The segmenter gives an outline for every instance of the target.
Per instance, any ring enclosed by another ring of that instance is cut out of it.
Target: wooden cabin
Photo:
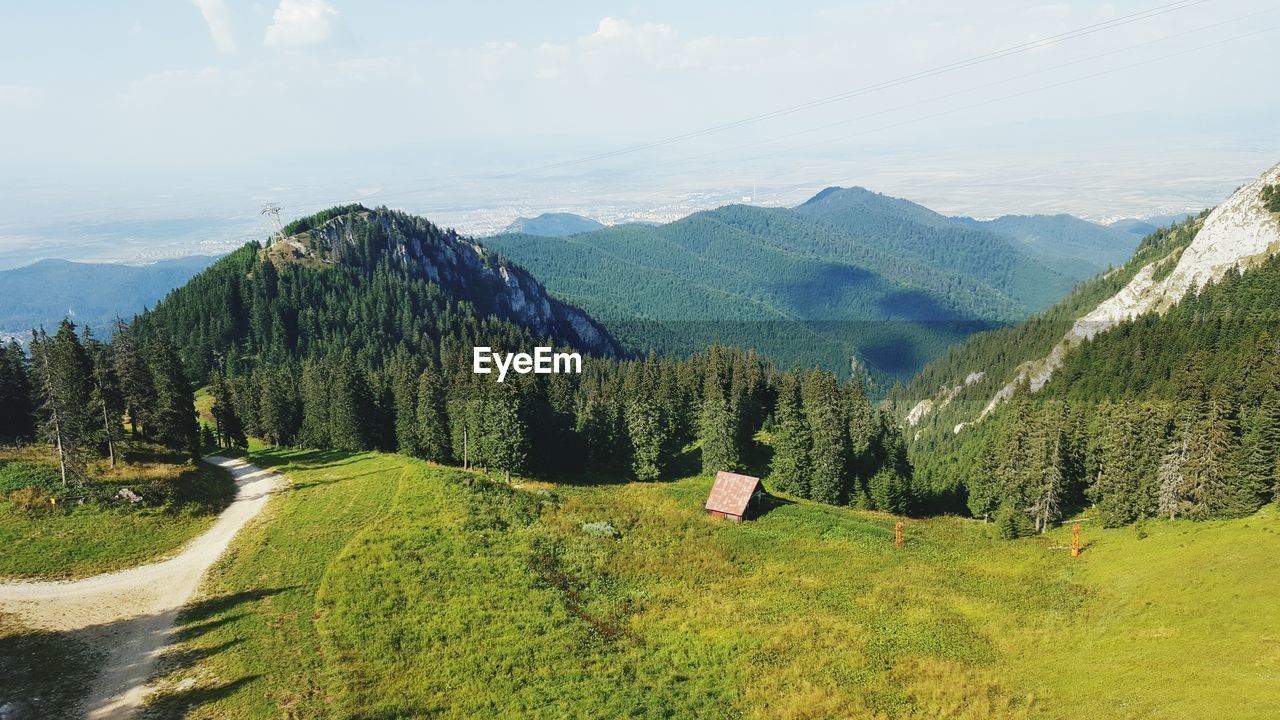
[[[740,523],[746,517],[753,505],[757,504],[764,491],[760,479],[756,477],[721,471],[717,474],[705,506],[708,515],[725,518]]]

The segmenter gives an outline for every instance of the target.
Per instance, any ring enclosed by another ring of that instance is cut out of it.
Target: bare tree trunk
[[[111,467],[115,468],[116,462],[116,456],[114,450],[114,445],[113,434],[111,429],[107,407],[103,398],[102,407],[104,426],[108,447]],[[100,383],[99,385],[99,392],[102,392]]]
[[[44,382],[46,395],[48,399],[53,426],[55,443],[59,460],[59,465],[62,484],[65,489],[68,485],[65,453],[63,443],[58,406],[53,387],[47,353],[42,353],[44,368]]]
[[[469,469],[468,442],[468,429],[464,423],[464,469]]]

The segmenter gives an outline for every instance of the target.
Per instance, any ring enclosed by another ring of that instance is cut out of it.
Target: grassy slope
[[[404,461],[396,456],[260,451],[252,453],[251,461],[289,473],[290,487],[262,516],[238,535],[227,554],[213,567],[202,588],[203,602],[186,610],[178,621],[185,646],[166,658],[167,679],[199,678],[193,686],[168,692],[151,703],[150,714],[161,717],[179,717],[193,704],[192,718],[325,718],[329,704],[325,663],[315,625],[315,596],[330,564],[356,533],[386,511],[396,492],[396,475]]]
[[[121,505],[106,507],[93,503],[81,505],[65,503],[55,511],[29,515],[0,497],[0,547],[21,549],[0,554],[0,578],[65,578],[80,577],[137,565],[174,552],[190,539],[209,527],[234,495],[234,483],[225,471],[204,463],[194,464],[163,457],[133,457],[112,469],[99,461],[91,471],[96,486],[136,488],[145,483],[173,483],[184,488],[177,499],[168,505],[134,509]],[[40,464],[48,461],[43,455],[34,456],[26,450],[19,459],[12,450],[5,458]]]
[[[1274,559],[1280,549],[1280,523],[1274,507],[1254,519],[1203,524],[1151,523],[1149,537],[1086,526],[1087,553],[1073,562],[1066,551],[1068,530],[1017,544],[991,540],[981,524],[949,517],[908,524],[905,549],[891,547],[893,517],[800,503],[783,505],[740,527],[708,519],[699,512],[709,481],[554,488],[554,498],[482,484],[470,485],[467,473],[393,456],[255,455],[257,461],[284,465],[296,484],[264,521],[241,536],[205,587],[212,598],[185,618],[191,640],[173,663],[172,681],[191,680],[155,703],[155,715],[176,716],[192,702],[203,703],[190,717],[657,717],[1267,717],[1280,699],[1280,608],[1267,596],[1280,580]],[[585,534],[580,523],[607,520],[622,532],[618,540]]]

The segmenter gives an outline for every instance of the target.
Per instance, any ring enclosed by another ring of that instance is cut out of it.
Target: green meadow
[[[57,468],[44,447],[0,451],[0,546],[8,550],[0,554],[0,578],[73,578],[130,567],[171,554],[211,525],[234,496],[235,486],[229,474],[219,468],[147,443],[122,443],[122,457],[113,468],[105,459],[91,462],[85,482],[63,488]],[[135,506],[116,495],[125,487],[143,499]]]
[[[392,455],[258,450],[249,459],[287,472],[292,485],[245,531],[206,579],[203,595],[180,619],[181,645],[164,660],[163,690],[147,708],[150,717],[235,718],[591,717],[906,718],[1265,718],[1280,704],[1280,569],[1280,515],[1274,505],[1247,519],[1196,523],[1162,522],[1109,531],[1084,521],[1085,552],[1071,559],[1069,526],[1028,541],[1004,542],[980,522],[951,517],[906,521],[904,547],[893,547],[894,516],[777,499],[761,517],[739,526],[705,517],[701,508],[711,480],[577,486],[528,481],[513,489],[471,473]]]

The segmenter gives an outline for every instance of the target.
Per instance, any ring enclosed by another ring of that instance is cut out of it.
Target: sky
[[[871,0],[848,2],[394,2],[387,0],[148,0],[105,3],[65,1],[0,6],[0,268],[49,257],[135,261],[186,253],[219,251],[266,232],[260,207],[271,200],[284,206],[285,219],[348,200],[390,205],[481,235],[498,230],[518,214],[568,210],[615,222],[628,219],[664,220],[731,202],[790,206],[828,185],[861,185],[954,214],[1069,212],[1098,220],[1209,207],[1279,160],[1280,8],[1271,0],[1025,3],[1011,0]],[[741,124],[744,120],[843,94],[847,97]]]

